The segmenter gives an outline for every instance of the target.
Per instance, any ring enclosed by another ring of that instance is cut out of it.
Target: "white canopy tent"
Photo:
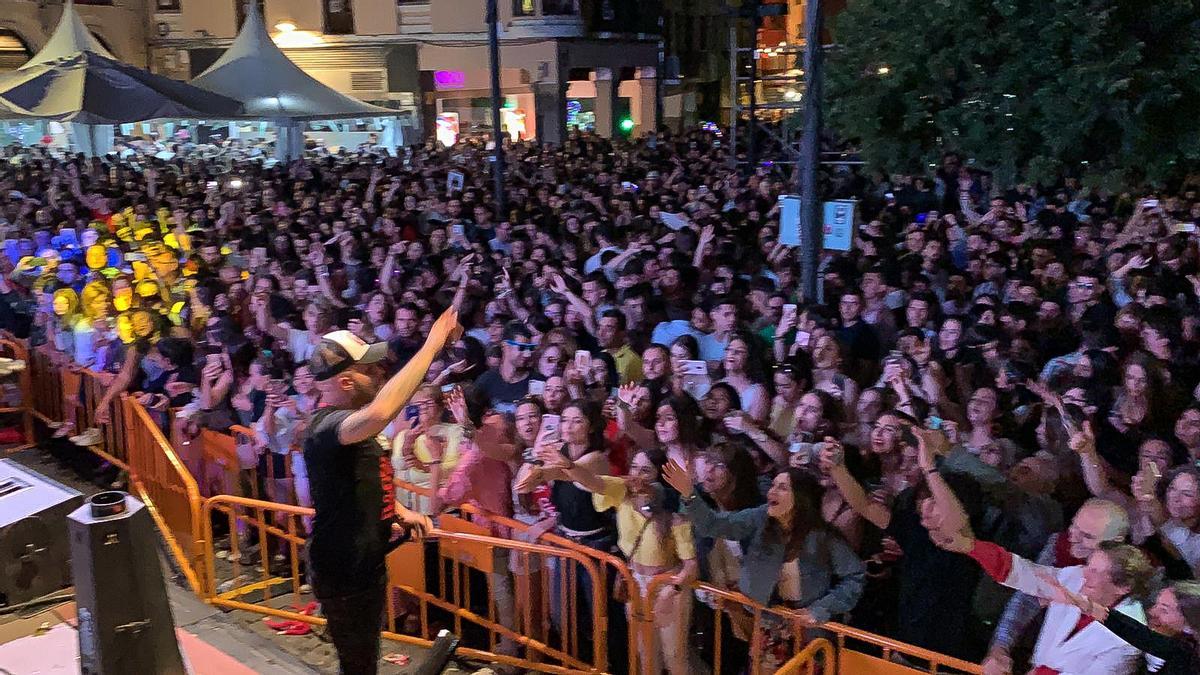
[[[241,107],[237,101],[121,62],[99,43],[82,22],[72,2],[68,0],[55,30],[46,44],[33,58],[15,71],[0,76],[0,117],[8,119],[39,119],[71,123],[77,149],[92,154],[102,154],[111,148],[113,136],[111,125],[164,118],[221,119],[239,115]]]
[[[277,129],[276,155],[280,160],[299,157],[304,150],[303,123],[314,121],[377,117],[388,118],[381,144],[393,149],[397,143],[393,139],[386,138],[388,129],[395,130],[394,118],[396,111],[366,103],[345,95],[321,83],[306,73],[282,52],[270,37],[256,3],[248,2],[244,25],[227,51],[210,67],[190,82],[197,87],[242,102],[244,118],[273,121]]]

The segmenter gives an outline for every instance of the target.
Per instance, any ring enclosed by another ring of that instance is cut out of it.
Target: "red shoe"
[[[264,618],[264,622],[267,627],[275,631],[281,631],[291,627],[297,621],[293,620]]]
[[[318,607],[318,604],[315,600],[303,606],[294,603],[291,607],[301,614],[308,616],[312,616]]]
[[[298,621],[293,621],[292,626],[285,630],[279,632],[279,634],[291,636],[301,636],[310,634],[313,631],[311,625]]]

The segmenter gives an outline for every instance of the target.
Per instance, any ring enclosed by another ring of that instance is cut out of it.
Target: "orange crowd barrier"
[[[17,388],[16,394],[20,401],[10,400],[0,405],[0,414],[16,414],[20,416],[21,420],[19,427],[23,437],[21,443],[9,448],[8,452],[16,452],[36,446],[36,440],[34,434],[34,409],[28,406],[32,392],[31,383],[31,368],[29,352],[23,344],[16,340],[5,338],[0,338],[0,356],[23,361],[26,363],[26,368],[17,375],[17,380],[14,384]],[[5,397],[8,398],[8,392],[4,392]]]
[[[602,613],[606,598],[599,565],[580,552],[488,536],[467,522],[444,514],[430,541],[407,543],[391,553],[388,560],[388,625],[383,637],[418,646],[431,646],[439,622],[451,622],[456,633],[467,636],[480,629],[487,632],[486,650],[467,641],[458,652],[465,657],[551,673],[605,672],[603,648],[606,622]],[[220,494],[207,500],[203,508],[206,580],[205,597],[213,605],[318,624],[325,622],[300,611],[309,599],[303,584],[300,562],[305,540],[301,520],[314,514],[312,509]],[[492,589],[477,602],[471,597],[472,572],[487,574],[506,572],[498,566],[500,560],[517,556],[537,556],[542,559],[573,560],[591,580],[592,633],[588,636],[596,648],[589,660],[514,629],[500,614]],[[237,557],[231,549],[227,566],[217,555],[212,528],[214,511],[229,517],[231,532],[242,522],[256,535],[257,554]],[[416,600],[418,613],[405,615],[398,601],[405,597]],[[419,624],[403,632],[405,616],[417,616]],[[431,586],[427,574],[435,577]]]
[[[129,461],[131,484],[139,498],[145,503],[181,570],[195,592],[199,593],[203,587],[202,578],[203,573],[202,556],[206,541],[201,521],[201,498],[195,481],[146,410],[127,396],[122,396],[120,401],[122,408],[121,447]]]
[[[814,639],[800,652],[776,671],[776,675],[821,675],[824,671],[825,664],[830,664],[836,661],[833,645],[828,640],[821,638]]]
[[[843,675],[911,675],[915,673],[962,673],[970,675],[981,675],[983,671],[980,665],[921,648],[840,623],[829,623],[822,626],[823,630],[832,634],[838,656],[839,672]]]

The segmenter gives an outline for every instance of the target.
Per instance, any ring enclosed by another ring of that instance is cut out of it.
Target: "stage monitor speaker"
[[[183,675],[185,671],[180,654],[160,562],[153,522],[144,504],[124,492],[103,492],[92,497],[67,517],[78,612],[78,636],[82,675],[123,675],[129,673],[152,675]]]
[[[67,532],[63,525],[68,514],[82,503],[83,497],[80,493],[24,467],[9,459],[1,459],[0,464],[0,606],[19,604],[43,596],[70,585],[71,577]]]

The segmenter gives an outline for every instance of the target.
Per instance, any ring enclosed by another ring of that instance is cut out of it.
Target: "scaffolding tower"
[[[764,28],[764,20],[774,17],[787,17],[790,3],[767,0],[729,0],[730,86],[730,144],[734,151],[729,154],[735,166],[750,174],[764,164],[794,164],[799,157],[804,88],[802,67],[804,47],[803,39],[798,37],[788,41],[786,28],[782,32],[784,39],[763,43],[771,36]],[[743,143],[745,147],[744,158],[736,151]],[[777,27],[773,32],[777,36],[781,33]]]

